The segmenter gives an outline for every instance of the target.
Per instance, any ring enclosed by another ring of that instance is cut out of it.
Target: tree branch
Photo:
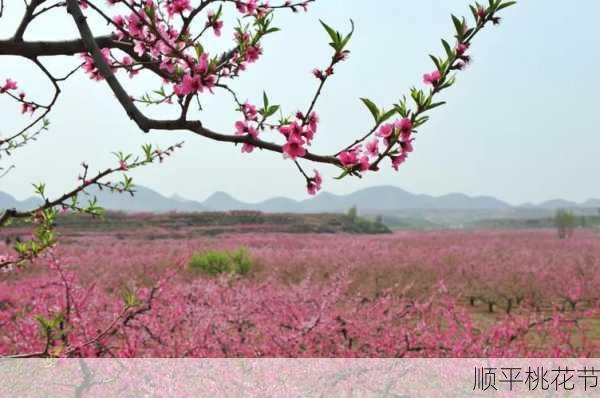
[[[82,39],[59,41],[17,41],[13,38],[8,40],[0,40],[0,55],[6,55],[19,56],[29,58],[47,56],[69,56],[84,52],[86,52],[86,47]],[[130,46],[126,43],[122,43],[117,41],[110,35],[96,37],[95,40],[101,48],[117,48],[122,49]]]
[[[136,106],[129,95],[124,89],[117,79],[102,55],[99,45],[96,41],[84,15],[81,11],[77,0],[67,0],[67,10],[71,14],[80,34],[86,50],[91,54],[95,64],[101,74],[105,79],[121,105],[128,115],[138,126],[142,131],[147,132],[154,130],[172,131],[177,130],[188,130],[198,135],[218,141],[239,144],[249,144],[262,149],[280,153],[284,152],[282,146],[273,143],[255,139],[248,135],[244,136],[231,135],[218,133],[202,126],[202,122],[177,119],[173,120],[157,120],[146,117]],[[318,155],[307,152],[303,158],[316,162],[339,166],[340,162],[336,157]]]

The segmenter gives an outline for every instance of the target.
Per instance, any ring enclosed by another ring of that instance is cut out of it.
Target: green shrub
[[[246,275],[252,270],[253,266],[252,260],[250,256],[249,252],[246,248],[242,247],[230,254],[233,261],[234,268],[234,272],[240,275]]]
[[[209,250],[197,253],[192,256],[188,264],[189,268],[193,270],[197,270],[205,273],[211,276],[227,273],[228,274],[246,275],[253,269],[253,262],[247,248],[242,247],[234,251],[220,250]]]

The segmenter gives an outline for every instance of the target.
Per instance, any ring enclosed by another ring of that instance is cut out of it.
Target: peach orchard
[[[457,75],[467,65],[478,34],[490,25],[500,24],[500,12],[517,2],[496,0],[470,5],[470,18],[451,16],[455,36],[442,42],[441,55],[430,55],[434,66],[423,74],[421,82],[397,102],[381,106],[366,98],[360,98],[373,121],[370,130],[358,133],[351,142],[342,143],[338,152],[323,155],[312,151],[312,144],[326,133],[319,128],[320,120],[334,115],[319,114],[319,98],[350,54],[354,22],[343,33],[321,21],[332,54],[329,59],[317,61],[307,77],[314,80],[314,94],[296,109],[282,109],[263,91],[261,104],[244,101],[229,85],[248,69],[257,67],[268,46],[264,39],[280,31],[276,24],[278,13],[307,11],[316,0],[297,1],[219,0],[31,0],[18,5],[0,0],[0,18],[11,7],[22,7],[22,16],[11,38],[0,40],[0,55],[20,57],[36,66],[54,88],[47,103],[27,94],[33,83],[2,75],[0,95],[14,103],[14,112],[28,117],[22,128],[0,135],[0,176],[19,171],[10,161],[12,153],[34,142],[50,128],[50,118],[66,81],[77,73],[85,73],[93,84],[107,84],[126,117],[132,119],[142,132],[186,131],[196,139],[214,140],[234,145],[251,159],[257,150],[277,152],[297,170],[309,194],[316,194],[324,183],[316,165],[338,168],[340,179],[399,169],[415,149],[418,131],[435,108],[444,105],[438,95],[455,84]],[[165,148],[143,145],[140,155],[124,153],[115,148],[115,163],[104,168],[82,163],[77,183],[59,197],[50,197],[43,182],[34,185],[42,204],[29,210],[5,209],[0,213],[0,226],[23,222],[32,228],[26,238],[3,248],[0,258],[7,298],[1,302],[2,354],[31,357],[113,355],[202,356],[329,355],[333,356],[474,355],[504,355],[538,353],[526,344],[525,332],[532,328],[545,329],[567,353],[579,353],[586,345],[572,345],[563,324],[577,321],[558,316],[510,318],[485,333],[474,333],[467,314],[460,310],[442,282],[429,296],[412,299],[386,292],[367,302],[343,298],[352,279],[343,266],[334,282],[323,288],[305,282],[285,290],[277,281],[261,282],[206,280],[189,285],[177,282],[182,259],[178,257],[144,286],[129,287],[118,300],[106,290],[117,289],[107,274],[90,284],[80,280],[79,271],[84,271],[87,255],[73,256],[59,244],[54,226],[61,211],[101,216],[103,208],[87,191],[93,187],[119,193],[136,193],[129,171],[151,163],[162,162],[183,146],[179,142]],[[202,99],[218,95],[228,96],[238,115],[228,131],[214,131],[202,121]],[[64,12],[72,22],[72,36],[59,41],[25,40],[30,27],[47,23],[47,15]],[[144,92],[127,92],[122,80],[135,79],[144,74],[155,77],[153,85]],[[73,59],[73,69],[58,72],[49,67],[46,60],[63,56]],[[234,37],[222,35],[225,12],[237,15]],[[205,44],[213,39],[229,43],[229,50],[215,55],[205,51]],[[98,36],[88,21],[91,15],[105,22],[113,33]],[[170,119],[153,118],[148,107],[176,109],[178,116]],[[521,306],[526,298],[514,296],[510,306]],[[172,253],[176,247],[161,246],[160,253]],[[93,251],[111,250],[94,242]],[[491,309],[498,304],[484,297]],[[360,238],[347,246],[362,245]],[[115,255],[126,260],[125,252]],[[130,271],[121,267],[115,273]]]

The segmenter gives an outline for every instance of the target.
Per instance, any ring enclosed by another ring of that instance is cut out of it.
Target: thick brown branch
[[[20,42],[13,39],[8,40],[0,40],[0,55],[10,55],[30,58],[48,56],[69,56],[87,51],[82,39],[61,41],[24,41]],[[94,38],[100,47],[115,48],[121,48],[127,45],[114,40],[113,36],[107,35]]]

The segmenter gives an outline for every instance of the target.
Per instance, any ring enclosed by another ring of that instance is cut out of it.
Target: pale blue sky
[[[418,193],[441,194],[452,192],[493,195],[513,203],[540,201],[557,197],[581,201],[591,197],[600,197],[599,175],[600,121],[597,98],[600,87],[598,74],[600,39],[597,21],[600,10],[599,1],[524,0],[504,14],[503,24],[481,33],[472,47],[474,62],[443,97],[449,104],[432,112],[431,122],[420,129],[415,152],[398,174],[389,168],[359,179],[332,180],[336,169],[318,166],[326,176],[325,191],[345,193],[369,186],[391,184]],[[326,63],[330,52],[318,18],[345,30],[351,17],[357,25],[350,61],[340,66],[319,103],[322,124],[312,149],[320,153],[333,153],[368,127],[371,118],[357,98],[367,96],[383,106],[393,103],[433,67],[427,53],[441,53],[440,37],[451,37],[450,13],[467,15],[467,0],[381,0],[369,2],[349,0],[319,0],[308,14],[282,15],[276,21],[283,31],[265,41],[265,56],[236,84],[241,98],[257,101],[263,89],[289,112],[305,108],[316,83],[309,70]],[[185,139],[185,148],[166,163],[133,173],[136,182],[167,194],[177,193],[200,201],[215,191],[224,190],[242,199],[254,201],[273,196],[306,197],[304,183],[292,163],[273,153],[261,152],[244,155],[235,147],[186,134],[140,133],[119,108],[104,83],[91,82],[81,74],[65,85],[64,94],[51,118],[53,128],[36,143],[1,161],[15,163],[18,168],[0,181],[0,189],[21,198],[31,194],[30,181],[44,181],[57,193],[73,186],[83,159],[99,169],[113,163],[110,152],[117,150],[133,151],[146,141],[165,145]],[[43,97],[46,83],[25,60],[2,58],[0,80],[13,75],[29,93]],[[232,130],[234,112],[228,97],[206,98],[205,124],[223,132]],[[75,36],[71,19],[64,17],[51,17],[28,37],[56,39]],[[15,105],[0,98],[1,132],[16,128]],[[9,13],[0,22],[0,37],[8,36],[19,18],[21,2],[9,4]],[[126,83],[138,92],[143,85]],[[54,67],[65,63],[56,59]]]

